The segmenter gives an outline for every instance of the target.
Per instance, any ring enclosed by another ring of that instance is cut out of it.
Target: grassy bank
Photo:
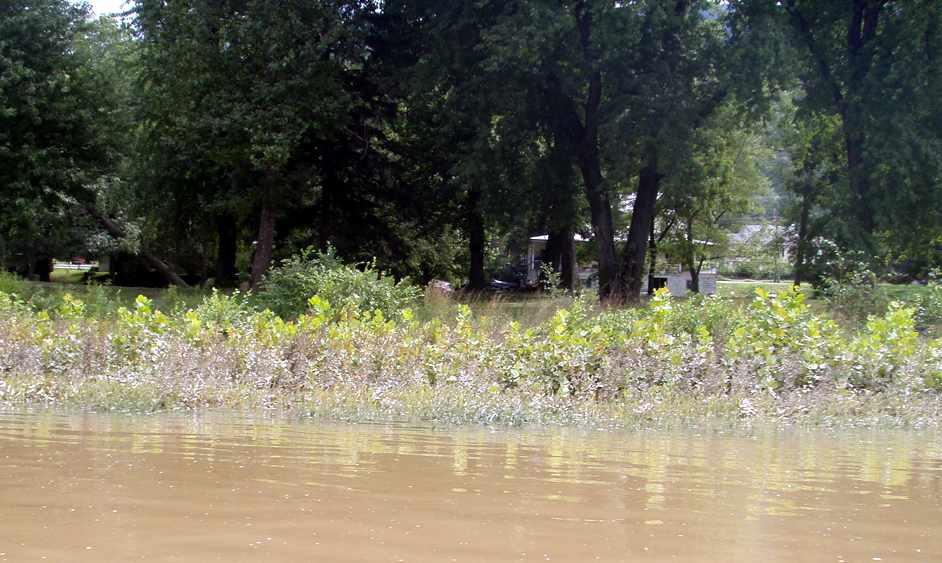
[[[286,321],[267,311],[257,311],[241,296],[211,295],[192,307],[181,301],[165,311],[145,296],[109,315],[98,315],[77,297],[64,296],[54,309],[39,310],[10,295],[0,292],[0,402],[13,405],[48,404],[99,410],[148,410],[218,407],[272,409],[341,420],[403,419],[486,424],[559,424],[625,428],[766,423],[832,425],[937,426],[942,412],[942,342],[918,335],[912,309],[897,305],[857,329],[845,328],[808,306],[804,295],[785,289],[773,297],[760,290],[750,302],[728,299],[675,300],[662,293],[642,308],[599,311],[586,300],[577,300],[529,326],[465,306],[438,302],[435,316],[404,310],[396,321],[375,313],[335,308],[315,297],[301,317]]]

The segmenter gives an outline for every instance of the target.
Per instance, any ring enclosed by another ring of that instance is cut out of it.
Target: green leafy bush
[[[406,279],[397,282],[393,277],[376,269],[375,263],[362,264],[357,267],[343,264],[331,247],[325,252],[307,249],[299,254],[285,260],[266,275],[260,290],[254,299],[259,307],[269,309],[284,319],[297,317],[308,310],[310,297],[317,296],[330,303],[332,310],[339,314],[345,311],[371,312],[380,310],[386,318],[399,318],[402,311],[417,301],[421,292]]]
[[[885,291],[878,286],[876,274],[870,270],[866,262],[858,254],[841,255],[830,265],[830,274],[823,278],[821,291],[833,312],[838,315],[850,320],[863,321],[870,315],[881,314],[887,310],[890,300]]]
[[[6,272],[0,271],[0,292],[10,295],[15,295],[21,298],[29,298],[29,292],[26,282],[14,274]]]

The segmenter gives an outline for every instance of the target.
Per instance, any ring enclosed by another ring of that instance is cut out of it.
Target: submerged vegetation
[[[551,423],[622,427],[788,422],[818,424],[936,425],[942,410],[942,341],[919,333],[915,307],[892,303],[883,315],[872,316],[855,331],[808,307],[805,293],[789,290],[772,295],[759,288],[751,303],[716,298],[677,300],[661,290],[645,307],[601,310],[589,299],[575,298],[546,321],[526,327],[519,322],[474,313],[467,305],[453,305],[435,315],[404,308],[394,314],[365,310],[350,301],[337,305],[319,296],[308,298],[304,312],[289,321],[257,305],[249,295],[213,293],[193,308],[182,305],[163,311],[145,296],[111,314],[98,315],[79,299],[68,294],[52,309],[38,309],[13,294],[0,292],[0,401],[9,404],[50,404],[91,409],[148,410],[209,407],[272,408],[336,419],[406,419],[495,424]]]

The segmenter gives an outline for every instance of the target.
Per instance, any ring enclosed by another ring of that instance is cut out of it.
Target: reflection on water
[[[768,433],[746,438],[706,433],[616,434],[551,431],[438,430],[406,425],[326,425],[204,415],[127,416],[0,413],[0,561],[77,560],[548,561],[696,560],[701,561],[942,561],[942,438],[936,433]]]

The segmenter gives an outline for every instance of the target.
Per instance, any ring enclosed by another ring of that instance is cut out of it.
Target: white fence
[[[98,266],[98,265],[93,263],[79,264],[75,264],[68,262],[59,262],[57,261],[52,264],[54,269],[70,270],[87,271]]]

